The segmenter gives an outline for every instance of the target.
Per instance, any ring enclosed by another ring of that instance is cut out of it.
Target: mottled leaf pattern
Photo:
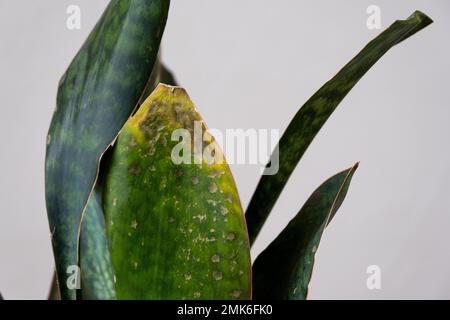
[[[259,255],[254,264],[253,269],[254,274],[253,287],[254,299],[306,299],[309,283],[313,268],[315,255],[323,232],[327,224],[342,204],[347,192],[353,175],[358,165],[340,173],[327,180],[312,194],[298,214],[272,243]]]
[[[81,217],[94,184],[101,155],[115,137],[136,106],[150,76],[166,21],[169,4],[169,0],[112,0],[98,23],[62,78],[58,89],[57,104],[47,139],[46,172],[46,201],[58,276],[61,287],[62,299],[74,299],[76,295],[75,290],[69,290],[66,285],[67,277],[67,267],[78,264],[78,242]]]
[[[104,171],[100,165],[100,176],[95,187],[95,190],[88,203],[82,224],[80,240],[81,283],[81,288],[79,298],[93,300],[116,299],[115,291],[114,274],[112,267],[108,241],[106,237],[104,226],[104,215],[101,195],[103,187],[103,175]],[[157,59],[154,66],[152,73],[148,82],[146,92],[144,93],[145,99],[149,94],[149,90],[153,91],[160,82],[169,83],[174,83],[175,81],[170,71]],[[139,103],[142,104],[143,100]],[[101,162],[105,162],[106,159]]]
[[[431,19],[421,12],[417,11],[407,19],[394,22],[390,27],[373,40],[335,76],[316,92],[303,106],[294,117],[279,142],[279,170],[277,174],[262,176],[246,212],[246,217],[249,230],[250,241],[253,243],[290,176],[306,150],[318,132],[342,100],[361,78],[390,48],[411,36],[431,23]]]
[[[188,149],[175,154],[189,155],[188,151],[210,150],[216,159],[222,159],[222,154],[218,146],[207,132],[200,116],[183,88],[159,85],[123,129],[114,148],[104,185],[103,202],[112,257],[116,278],[116,291],[118,299],[250,299],[251,281],[250,254],[245,221],[234,181],[227,164],[218,162],[207,164],[205,159],[194,165],[194,157],[190,158],[192,163],[174,164],[171,156],[176,147],[183,146]],[[179,142],[179,136],[173,142],[172,133],[177,129],[182,129],[191,139],[186,136]],[[200,131],[200,145],[191,142],[195,136],[196,123]],[[202,142],[202,131],[206,140]]]

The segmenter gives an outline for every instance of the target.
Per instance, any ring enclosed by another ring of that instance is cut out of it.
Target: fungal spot
[[[192,183],[195,185],[196,185],[200,182],[199,181],[198,177],[193,177],[192,179]]]
[[[195,292],[194,294],[194,298],[200,298],[201,294],[200,292]]]
[[[128,143],[129,146],[131,147],[135,147],[137,144],[136,139],[135,141],[134,137],[131,137]]]
[[[130,228],[137,229],[138,223],[136,220],[134,220],[132,221],[130,226],[132,227]]]
[[[193,219],[198,219],[200,223],[201,221],[202,223],[205,219],[206,221],[207,216],[206,214],[199,214],[195,216],[193,216]]]
[[[214,233],[215,231],[215,229],[210,229],[210,231],[209,229],[210,233]]]
[[[117,204],[117,198],[113,198],[113,206],[116,206]]]
[[[213,271],[212,275],[215,280],[218,281],[222,279],[223,277],[223,276],[222,272],[217,271]]]
[[[239,298],[241,295],[241,291],[237,290],[234,290],[231,294],[232,297],[235,298]]]
[[[227,215],[228,213],[228,209],[226,207],[222,206],[221,205],[220,210],[221,214],[223,215]]]
[[[135,165],[131,166],[130,165],[129,171],[132,175],[136,176],[140,176],[139,175],[141,171],[141,168],[139,166]]]
[[[154,165],[150,165],[152,166],[149,166],[149,170],[152,172],[155,172],[156,171],[156,167]]]
[[[191,280],[192,277],[191,274],[188,273],[184,275],[185,280],[187,281]]]
[[[231,194],[227,194],[226,196],[225,194],[225,200],[229,202],[230,203],[232,203],[233,202],[233,198]]]
[[[220,256],[216,254],[211,257],[211,261],[214,263],[219,263],[220,261]]]
[[[166,146],[167,144],[167,139],[164,137],[162,137],[160,141],[161,145]]]
[[[176,220],[172,217],[169,217],[168,222],[170,223],[174,223],[175,221]]]
[[[51,136],[49,133],[47,136],[47,144],[48,146],[51,142]]]
[[[128,232],[128,236],[131,237],[131,232]]]
[[[243,275],[244,273],[244,271],[243,270],[239,270],[239,275]]]
[[[312,251],[312,253],[315,253],[317,250],[317,246],[313,246]]]
[[[141,246],[144,246],[145,244],[144,240],[141,241]]]
[[[210,237],[212,238],[205,238],[205,242],[215,242],[216,240],[216,238],[214,237]]]
[[[133,264],[135,269],[139,268],[138,267],[138,262],[134,262],[134,264]]]
[[[207,200],[207,203],[213,205],[215,207],[217,204],[217,202],[213,200]]]
[[[297,291],[297,287],[295,287],[292,293],[293,294],[295,295]]]
[[[183,175],[183,171],[179,168],[178,167],[175,171],[175,177],[178,178],[179,178]]]
[[[233,241],[236,237],[234,233],[228,233],[226,236],[226,240],[231,241]]]
[[[215,178],[219,177],[224,174],[224,171],[220,170],[213,170],[209,175],[210,178]]]
[[[216,184],[215,183],[211,183],[208,187],[208,189],[210,193],[214,193],[217,192],[217,188],[218,189]]]

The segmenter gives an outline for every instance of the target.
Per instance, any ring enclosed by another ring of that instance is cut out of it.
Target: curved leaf
[[[245,221],[236,187],[228,165],[217,161],[208,165],[203,158],[195,164],[190,151],[210,150],[218,160],[223,156],[218,146],[208,133],[203,133],[206,128],[189,97],[183,88],[159,85],[133,117],[127,122],[114,147],[104,184],[103,203],[106,219],[108,236],[116,279],[117,299],[250,299],[251,281],[250,254]],[[184,163],[175,164],[172,152],[176,155],[187,156]],[[200,143],[200,150],[198,144],[192,145],[192,139]],[[183,134],[174,138],[173,133]],[[174,151],[183,146],[179,153]]]
[[[80,238],[80,255],[81,283],[80,298],[84,300],[109,300],[116,299],[114,279],[114,275],[106,232],[105,221],[101,201],[101,188],[96,187],[94,192],[89,201],[83,221]]]
[[[105,300],[116,299],[114,279],[114,272],[112,266],[109,245],[106,235],[104,216],[102,205],[103,171],[103,165],[100,165],[100,171],[99,178],[96,184],[94,192],[90,198],[84,215],[80,237],[80,249],[81,283],[80,298],[90,300]],[[140,105],[157,86],[160,82],[169,83],[174,83],[175,81],[170,71],[157,59],[155,62],[152,73],[148,82],[147,87],[139,104]],[[104,157],[103,163],[110,154],[109,151]]]
[[[277,174],[262,176],[247,209],[246,214],[250,240],[253,243],[293,171],[311,142],[338,105],[361,78],[390,48],[411,36],[431,23],[431,19],[421,12],[417,11],[407,19],[394,22],[391,26],[373,40],[336,75],[317,91],[302,107],[294,117],[279,142],[279,152],[275,156],[279,156],[279,170]]]
[[[347,192],[353,175],[358,166],[357,165],[332,177],[322,184],[310,197],[300,211],[280,234],[258,257],[253,265],[254,279],[254,299],[306,299],[309,284],[314,264],[314,257],[324,230],[328,223],[342,204]]]
[[[46,161],[46,201],[58,277],[60,281],[61,299],[74,299],[76,295],[75,290],[69,290],[66,285],[67,277],[66,271],[69,266],[78,264],[78,241],[82,213],[86,206],[96,178],[99,160],[105,150],[115,138],[118,132],[132,112],[138,102],[148,80],[155,60],[168,13],[169,0],[112,0],[99,21],[61,80],[58,91],[57,104],[48,135]]]
[[[53,275],[53,276],[50,289],[47,300],[61,300],[59,286],[56,274],[56,270],[55,272]]]

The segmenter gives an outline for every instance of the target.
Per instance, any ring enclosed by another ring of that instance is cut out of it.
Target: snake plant
[[[277,174],[262,176],[245,214],[230,169],[225,161],[209,162],[202,158],[194,164],[176,163],[171,156],[179,145],[172,135],[178,128],[193,136],[197,123],[207,138],[203,142],[214,147],[216,158],[224,157],[186,91],[177,85],[172,74],[160,61],[158,53],[168,14],[170,0],[112,0],[60,81],[56,106],[47,138],[46,165],[46,201],[56,267],[55,290],[65,299],[306,299],[317,247],[323,232],[344,200],[357,164],[328,179],[315,190],[299,212],[274,241],[261,254],[251,266],[250,248],[293,171],[318,132],[342,100],[361,78],[390,48],[414,34],[433,21],[419,10],[405,20],[398,20],[374,39],[301,107],[280,139],[278,146],[279,170]],[[183,144],[186,149],[195,149],[195,145]]]

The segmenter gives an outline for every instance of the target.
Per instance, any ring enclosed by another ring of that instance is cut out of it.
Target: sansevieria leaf
[[[297,215],[290,222],[277,238],[258,256],[253,267],[253,294],[255,299],[306,299],[309,281],[310,281],[314,263],[314,258],[323,232],[326,226],[343,202],[347,192],[353,175],[358,165],[354,166],[332,177],[322,184],[310,197]]]
[[[46,171],[46,201],[58,276],[60,285],[62,299],[74,299],[77,292],[67,285],[69,267],[78,265],[78,242],[82,215],[95,182],[100,157],[116,136],[136,106],[150,76],[157,53],[167,17],[170,0],[112,0],[98,23],[60,81],[57,99],[57,107],[54,113],[47,140]]]
[[[80,238],[80,256],[81,278],[81,287],[77,298],[87,300],[109,300],[116,299],[114,279],[114,273],[107,239],[104,215],[101,202],[102,198],[101,194],[102,188],[96,185],[95,191],[89,201],[83,220]]]
[[[103,179],[104,171],[100,164],[100,173],[95,188],[94,192],[90,198],[83,218],[80,239],[80,247],[81,285],[78,298],[82,299],[95,300],[115,299],[114,271],[112,267],[108,241],[106,237],[102,199]],[[171,72],[157,59],[154,65],[153,70],[144,93],[139,103],[140,106],[148,96],[156,87],[161,82],[168,84],[175,84],[175,80]]]
[[[232,175],[217,144],[208,132],[201,118],[184,89],[160,84],[127,123],[119,136],[105,170],[106,174],[103,195],[103,206],[106,218],[106,224],[116,282],[117,299],[249,299],[251,294],[251,274],[249,244],[243,211]]]
[[[247,209],[246,214],[250,240],[253,243],[290,176],[306,150],[316,135],[339,104],[361,78],[390,48],[421,30],[433,21],[421,11],[416,11],[408,19],[394,22],[391,26],[369,43],[366,47],[323,86],[305,103],[294,117],[279,142],[279,170],[277,174],[262,176]]]

